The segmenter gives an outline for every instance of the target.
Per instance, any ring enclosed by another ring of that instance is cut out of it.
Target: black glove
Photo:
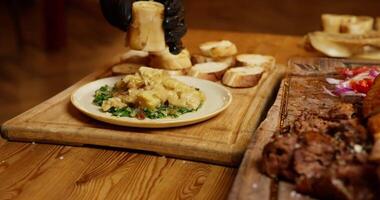
[[[181,39],[185,34],[187,30],[184,17],[184,7],[181,0],[155,0],[161,3],[165,6],[165,14],[163,26],[165,33],[165,40],[168,47],[171,53],[176,54],[180,53],[183,48],[182,44]],[[112,25],[126,32],[131,22],[132,14],[132,5],[135,0],[100,0],[100,3],[103,14],[107,21]]]

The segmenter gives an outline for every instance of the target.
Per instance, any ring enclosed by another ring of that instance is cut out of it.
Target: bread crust
[[[267,71],[272,71],[275,66],[276,61],[274,57],[265,55],[257,54],[241,54],[236,56],[237,65],[242,66],[262,67]]]
[[[237,88],[245,88],[257,86],[265,70],[260,67],[255,67],[259,69],[257,69],[257,73],[251,73],[249,72],[250,68],[254,68],[252,67],[237,67],[239,68],[234,68],[227,70],[223,77],[222,83],[227,86]],[[244,73],[244,70],[247,70],[247,73]]]
[[[205,56],[214,58],[227,57],[235,55],[237,52],[237,48],[235,44],[230,41],[226,40],[221,40],[223,41],[212,41],[204,43],[200,45],[200,49],[202,53],[203,56]]]
[[[190,68],[192,65],[189,52],[187,49],[183,49],[178,55],[171,54],[168,48],[167,47],[164,51],[153,53],[151,53],[149,66],[155,68],[157,68],[169,70],[180,70]]]
[[[207,63],[203,63],[197,64],[192,67],[187,74],[190,76],[196,77],[197,78],[204,79],[212,81],[217,81],[221,80],[225,72],[228,68],[228,65],[224,63],[213,62],[209,62]]]

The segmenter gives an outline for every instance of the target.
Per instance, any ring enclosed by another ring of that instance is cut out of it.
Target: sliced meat
[[[348,103],[340,103],[339,105],[335,107],[330,110],[329,110],[328,114],[329,116],[329,120],[335,121],[342,120],[347,120],[352,118],[355,112],[355,110],[352,104]]]
[[[380,76],[379,76],[375,79],[374,83],[369,91],[363,101],[363,116],[367,117],[367,118],[375,114],[376,114],[380,113]]]
[[[311,132],[326,133],[329,129],[329,127],[335,127],[339,126],[339,122],[334,122],[327,120],[322,117],[318,115],[313,113],[309,113],[305,112],[305,113],[298,117],[294,123],[294,128],[293,126],[294,132],[298,133]]]
[[[314,132],[307,132],[300,136],[301,144],[302,146],[294,151],[294,168],[297,174],[306,176],[307,177],[320,177],[329,166],[334,158],[335,149],[333,143],[333,138],[327,135]]]
[[[378,194],[377,193],[376,186],[378,183],[375,176],[372,175],[376,173],[376,169],[373,165],[365,164],[355,164],[341,165],[333,164],[321,177],[310,177],[302,176],[297,178],[296,185],[296,190],[300,192],[314,196],[323,199],[352,200],[375,200]]]
[[[294,135],[286,135],[282,136],[282,135],[277,136],[269,143],[265,147],[263,152],[262,169],[269,176],[274,178],[279,177],[284,178],[291,181],[294,180],[294,172],[292,168],[293,152],[296,146],[297,142],[297,136],[293,134]]]

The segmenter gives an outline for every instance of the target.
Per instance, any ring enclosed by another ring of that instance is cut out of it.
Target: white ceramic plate
[[[89,83],[81,87],[74,92],[71,97],[71,101],[74,106],[82,112],[91,117],[101,121],[113,124],[132,127],[153,128],[178,127],[196,123],[212,118],[227,108],[230,104],[232,100],[232,95],[226,88],[216,83],[209,81],[186,76],[174,76],[172,77],[186,84],[200,89],[205,95],[206,99],[201,108],[194,112],[184,114],[177,118],[151,119],[147,119],[140,120],[135,118],[123,117],[117,117],[113,116],[109,113],[102,112],[99,107],[93,104],[94,94],[96,90],[105,85],[113,86],[123,76],[119,76],[115,77],[111,77],[98,80]]]

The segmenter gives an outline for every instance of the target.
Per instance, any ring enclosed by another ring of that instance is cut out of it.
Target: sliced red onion
[[[365,72],[364,72],[357,75],[351,78],[351,80],[357,81],[360,80],[368,79],[372,79],[373,77],[369,75],[369,71]]]
[[[343,88],[350,88],[351,90],[351,80],[346,80],[348,81],[345,81],[341,83],[338,85],[336,85],[336,88],[340,89]]]
[[[351,88],[347,88],[346,87],[342,88],[336,88],[334,92],[336,94],[340,95],[344,93],[353,92],[354,92]]]
[[[346,91],[348,92],[344,92],[339,95],[342,96],[356,96],[365,97],[366,95],[367,94],[360,93],[353,91]]]
[[[324,86],[322,87],[325,93],[331,96],[337,97],[336,96],[338,95],[336,95],[331,91],[329,90]]]
[[[379,71],[372,69],[369,71],[369,76],[373,76],[371,77],[376,78],[380,73]]]
[[[326,81],[330,84],[336,85],[341,83],[343,80],[336,79],[332,78],[326,78]]]

